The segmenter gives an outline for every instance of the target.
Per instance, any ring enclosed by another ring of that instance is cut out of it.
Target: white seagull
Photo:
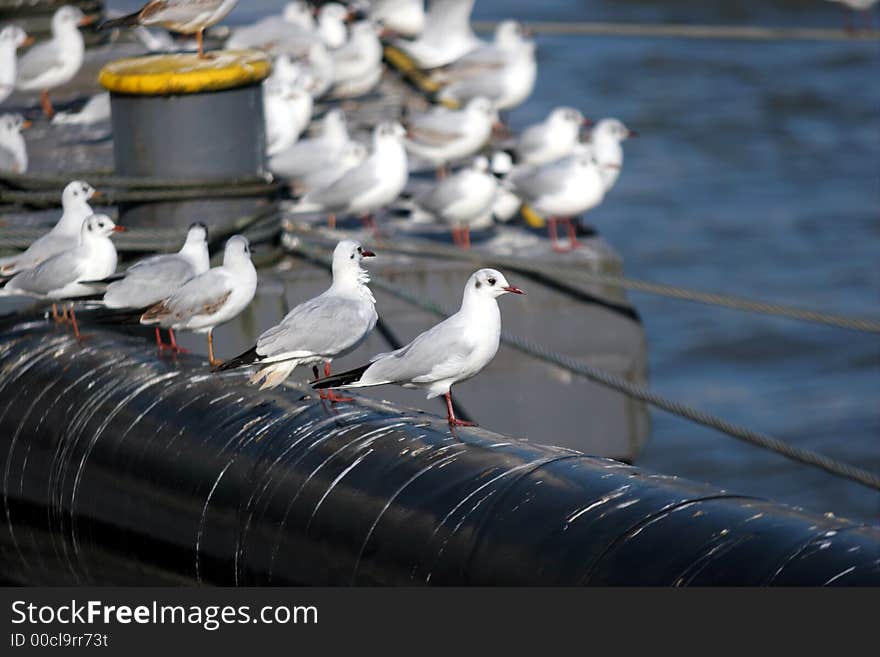
[[[23,252],[17,255],[0,259],[0,275],[9,276],[27,269],[33,269],[46,260],[75,246],[80,239],[84,221],[95,213],[88,203],[97,193],[92,186],[83,181],[73,181],[66,186],[62,194],[62,215],[54,227],[47,233],[36,240]]]
[[[477,47],[449,65],[432,72],[431,78],[439,84],[446,84],[459,80],[465,79],[503,68],[525,48],[534,42],[526,37],[526,33],[519,22],[512,20],[504,20],[499,23],[495,30],[493,43],[482,43]]]
[[[207,334],[209,361],[212,367],[222,363],[214,358],[212,331],[218,326],[236,317],[250,304],[255,295],[258,279],[257,273],[251,260],[249,242],[244,236],[236,235],[228,240],[225,247],[223,264],[199,275],[187,282],[168,298],[149,309],[141,317],[141,324],[156,325],[169,329],[184,330]]]
[[[393,202],[403,190],[408,180],[407,155],[401,141],[404,131],[399,124],[384,121],[376,127],[373,134],[373,150],[368,158],[326,187],[307,192],[292,209],[294,213],[325,212],[330,214],[330,224],[334,223],[336,214],[363,215],[366,224],[375,226],[372,214]]]
[[[211,266],[207,241],[208,234],[207,227],[199,221],[190,226],[184,245],[177,253],[156,255],[139,261],[130,267],[123,273],[104,280],[110,283],[103,298],[104,307],[110,309],[144,310],[170,297],[191,279],[208,271]],[[170,348],[176,352],[181,351],[176,342],[173,330],[169,330]],[[161,340],[160,329],[156,326],[156,344],[161,350],[166,347]]]
[[[16,85],[20,91],[40,91],[42,108],[45,115],[50,118],[55,114],[49,96],[50,90],[68,83],[79,71],[83,63],[85,46],[79,27],[90,24],[95,18],[86,16],[79,8],[67,5],[58,9],[53,16],[51,25],[52,39],[36,45],[25,53],[18,61],[18,75]]]
[[[359,21],[352,26],[349,40],[341,47],[332,53],[334,64],[334,81],[329,96],[336,99],[357,97],[370,92],[380,81],[383,69],[382,64],[382,48],[375,25],[367,21]]]
[[[21,295],[57,301],[100,294],[105,286],[100,281],[108,277],[115,271],[118,258],[116,248],[109,238],[115,232],[125,231],[124,227],[116,226],[106,215],[92,215],[82,225],[79,244],[47,259],[34,268],[22,271],[9,280],[0,292],[4,296]],[[70,315],[76,336],[81,337],[71,302]],[[58,318],[53,306],[53,315]]]
[[[299,140],[287,149],[270,159],[269,168],[275,174],[294,179],[304,176],[316,170],[324,169],[338,159],[342,151],[350,141],[344,113],[341,109],[336,108],[329,111],[320,122],[320,131],[318,136]]]
[[[470,249],[470,229],[483,223],[490,224],[492,219],[492,211],[498,187],[497,179],[488,172],[489,161],[483,156],[476,158],[471,165],[440,181],[413,199],[414,205],[439,220],[451,226],[454,243],[462,249]]]
[[[481,269],[471,275],[465,286],[461,307],[458,312],[418,336],[409,344],[397,350],[375,356],[368,365],[336,375],[317,380],[312,383],[314,389],[365,387],[390,384],[427,390],[428,400],[444,394],[446,400],[448,423],[452,426],[474,426],[455,417],[450,392],[452,386],[475,376],[491,362],[498,350],[501,330],[501,317],[496,298],[506,293],[523,294],[521,289],[511,286],[500,272],[493,269]]]
[[[590,124],[589,120],[584,118],[580,111],[569,107],[558,107],[552,111],[544,121],[527,127],[519,136],[513,148],[517,158],[518,163],[536,165],[544,164],[564,157],[570,154],[578,143],[582,126]]]
[[[264,98],[266,139],[266,155],[271,158],[285,150],[295,143],[310,121],[313,108],[313,100],[311,94],[294,83],[272,79],[265,81],[263,94]]]
[[[370,0],[369,14],[372,19],[384,26],[387,30],[400,37],[409,38],[417,37],[425,28],[424,0]]]
[[[100,93],[92,95],[79,112],[60,112],[56,114],[52,120],[52,125],[73,125],[86,126],[111,120],[111,106],[109,93]]]
[[[22,28],[16,25],[7,25],[0,32],[0,103],[4,102],[14,91],[17,74],[17,49],[33,41]]]
[[[527,41],[508,60],[503,66],[496,68],[489,68],[480,74],[454,81],[440,90],[438,97],[441,101],[463,104],[478,96],[484,96],[491,100],[494,107],[499,111],[512,109],[525,101],[533,91],[537,74],[534,42]]]
[[[204,30],[216,24],[232,11],[238,0],[150,0],[139,10],[131,14],[103,22],[99,29],[107,29],[131,26],[153,26],[158,25],[175,32],[189,35],[196,34],[199,58],[206,58],[203,41]]]
[[[509,179],[518,193],[529,206],[547,220],[549,233],[554,251],[563,252],[579,247],[571,218],[598,206],[604,198],[605,184],[598,166],[590,153],[579,153],[558,161],[535,167],[526,167],[511,174]],[[560,219],[566,223],[570,244],[568,249],[561,247],[557,237],[557,223]]]
[[[28,166],[28,156],[26,142],[21,132],[29,127],[31,123],[18,114],[5,114],[0,117],[0,171],[16,173],[26,173]]]
[[[368,156],[368,151],[366,146],[358,142],[350,141],[336,155],[336,159],[330,160],[325,165],[315,169],[297,179],[294,187],[298,193],[304,193],[314,189],[326,188],[338,180],[349,171],[362,163]],[[336,227],[331,224],[331,228]]]
[[[324,293],[293,308],[280,323],[264,332],[258,339],[255,347],[221,366],[220,371],[254,364],[260,368],[250,378],[251,384],[260,384],[260,390],[277,387],[300,365],[312,365],[315,378],[319,376],[318,364],[324,362],[324,375],[329,377],[331,360],[350,353],[360,346],[374,328],[378,318],[375,308],[375,299],[368,286],[370,276],[361,266],[363,258],[376,255],[354,240],[343,240],[335,247],[332,264],[332,284]],[[334,402],[349,400],[330,393],[327,397],[321,390],[321,397]]]
[[[618,178],[622,169],[624,156],[621,142],[633,137],[637,137],[638,133],[626,127],[619,119],[601,119],[591,130],[589,147],[596,162],[599,167],[605,186],[606,193],[611,190]]]
[[[485,145],[491,136],[493,125],[498,117],[489,99],[475,96],[463,109],[457,110],[440,107],[436,107],[425,113],[409,117],[406,121],[408,139],[404,143],[407,150],[439,170],[437,174],[442,175],[444,167],[450,162],[472,156]]]
[[[470,26],[470,17],[475,0],[432,0],[426,15],[424,29],[415,41],[397,40],[394,45],[406,54],[419,69],[430,69],[447,65],[480,46],[481,42],[474,34]]]

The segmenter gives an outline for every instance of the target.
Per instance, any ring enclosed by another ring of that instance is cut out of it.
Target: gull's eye
[[[492,277],[490,277],[487,281],[490,286],[491,286],[495,285],[496,281],[496,279]]]

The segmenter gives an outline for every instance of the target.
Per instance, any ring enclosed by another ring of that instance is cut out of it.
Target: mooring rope
[[[880,475],[814,452],[794,446],[768,435],[745,428],[716,416],[668,399],[645,388],[602,370],[554,352],[536,343],[502,330],[501,342],[541,361],[555,365],[581,377],[592,381],[670,413],[802,463],[819,468],[837,476],[845,478],[876,490],[880,490]],[[380,276],[371,273],[371,284],[395,297],[440,317],[448,317],[456,310],[434,302],[421,295],[406,290]],[[329,261],[326,249],[300,242],[288,245],[289,250],[320,261]]]
[[[567,36],[624,36],[658,38],[765,41],[880,41],[880,31],[874,30],[851,31],[837,28],[803,28],[726,25],[703,25],[568,21],[537,21],[523,23],[524,27],[536,34]],[[476,21],[471,24],[475,32],[493,32],[498,23],[494,21]]]
[[[615,274],[590,271],[584,268],[588,263],[559,259],[559,264],[546,264],[479,251],[467,251],[454,247],[447,247],[422,240],[408,238],[405,242],[393,242],[379,238],[372,242],[378,249],[409,255],[461,260],[480,265],[493,265],[515,271],[559,277],[564,275],[564,281],[570,285],[572,276],[584,282],[611,286],[703,304],[821,324],[869,333],[880,333],[880,320],[862,317],[855,317],[736,296],[696,290],[630,278]],[[285,221],[284,230],[306,236],[315,236],[324,239],[335,239],[325,229],[307,227]]]

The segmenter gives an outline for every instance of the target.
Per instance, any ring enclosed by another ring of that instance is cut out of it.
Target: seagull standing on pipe
[[[119,18],[106,21],[101,24],[100,29],[134,26],[148,26],[159,25],[175,32],[189,35],[196,34],[199,59],[207,59],[204,50],[204,30],[216,24],[232,11],[238,0],[151,0],[136,12]]]
[[[212,333],[214,328],[231,320],[241,313],[253,300],[257,288],[258,276],[250,257],[251,253],[248,239],[237,234],[227,241],[222,265],[193,278],[168,298],[149,309],[141,317],[141,323],[147,325],[158,325],[167,329],[184,330],[207,334],[210,366],[219,366],[222,362],[214,358]]]
[[[51,40],[38,44],[26,52],[18,61],[17,89],[24,91],[41,91],[41,106],[46,117],[52,118],[54,110],[49,97],[50,90],[67,83],[78,73],[83,63],[85,47],[83,38],[79,28],[93,22],[95,17],[87,17],[78,7],[64,6],[55,12],[51,23],[52,35]]]
[[[111,277],[103,282],[110,283],[103,298],[104,307],[114,310],[138,310],[142,311],[170,297],[191,279],[208,271],[210,267],[210,260],[207,240],[208,230],[204,223],[198,222],[190,225],[184,245],[177,253],[156,255],[137,262],[124,273]],[[155,331],[157,346],[160,350],[168,348],[177,353],[183,350],[178,347],[173,329],[169,329],[170,346],[162,342],[159,326]]]
[[[91,185],[83,181],[73,181],[66,186],[62,195],[62,215],[54,227],[47,233],[36,240],[23,252],[17,255],[0,259],[0,275],[9,276],[27,269],[33,269],[49,258],[69,249],[77,243],[80,237],[84,221],[94,214],[88,201],[98,194]]]
[[[521,289],[511,286],[500,272],[493,269],[481,269],[470,276],[465,287],[460,311],[420,335],[407,345],[397,350],[375,356],[369,364],[337,375],[324,378],[311,382],[314,389],[366,387],[391,384],[428,390],[427,399],[444,395],[447,407],[447,419],[450,426],[474,426],[473,423],[460,420],[455,417],[450,392],[452,386],[475,376],[489,364],[497,352],[500,340],[501,320],[497,297],[507,293],[524,294]]]
[[[117,226],[106,215],[92,215],[82,225],[79,244],[46,260],[36,267],[18,273],[0,290],[0,294],[7,296],[21,295],[58,301],[94,295],[103,291],[103,285],[97,282],[108,277],[115,271],[118,258],[116,248],[109,238],[113,233],[126,230],[121,226]],[[75,335],[81,338],[71,302],[69,309]]]
[[[250,379],[251,384],[260,384],[260,390],[279,386],[299,365],[312,365],[315,378],[319,376],[318,363],[324,362],[324,376],[330,376],[330,364],[333,358],[341,357],[355,350],[367,337],[375,326],[378,318],[375,308],[375,299],[368,286],[369,275],[361,266],[362,259],[376,255],[355,241],[343,240],[335,247],[332,264],[333,283],[324,293],[293,308],[279,324],[266,331],[259,337],[256,346],[221,366],[221,371],[253,364],[260,368]],[[326,397],[322,389],[320,398],[335,402],[350,400],[337,396],[332,390]]]

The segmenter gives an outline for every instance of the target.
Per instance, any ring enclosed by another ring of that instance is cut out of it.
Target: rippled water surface
[[[615,115],[643,134],[626,145],[626,164],[617,188],[589,218],[623,256],[627,273],[634,277],[853,314],[878,315],[880,212],[880,45],[876,42],[793,42],[703,41],[617,37],[539,36],[539,80],[535,95],[509,117],[516,128],[538,119],[556,104],[576,105],[593,118]],[[660,393],[807,448],[880,471],[880,341],[878,337],[634,294],[648,331],[652,387]],[[638,464],[811,508],[876,521],[880,518],[880,495],[670,416],[655,413],[653,438]],[[543,2],[477,0],[476,18],[512,17],[533,20],[584,20],[841,27],[845,16],[838,6],[819,0],[729,2],[725,0],[550,0]],[[282,2],[242,1],[229,20],[243,22],[280,6]],[[136,6],[139,2],[109,2],[114,9]]]

